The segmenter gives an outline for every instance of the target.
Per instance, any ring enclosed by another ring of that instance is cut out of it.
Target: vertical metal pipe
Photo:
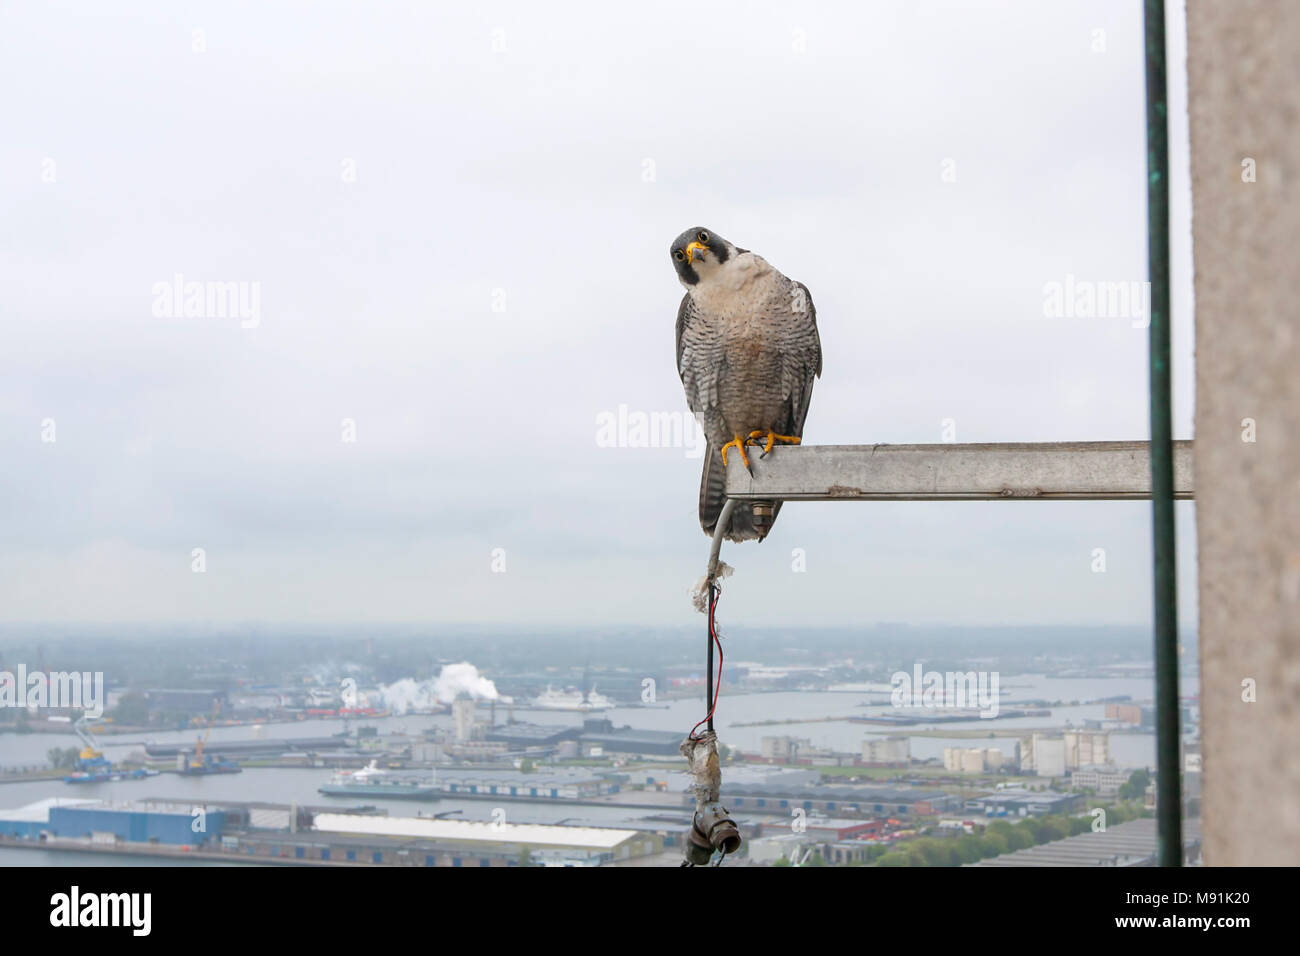
[[[729,526],[731,517],[736,507],[736,498],[727,498],[719,515],[711,543],[710,553],[706,573],[706,583],[711,583],[716,579],[720,556],[721,547],[725,533]]]
[[[1144,18],[1146,81],[1146,121],[1148,160],[1148,266],[1151,289],[1149,347],[1150,444],[1153,522],[1154,631],[1156,690],[1158,859],[1161,866],[1182,866],[1177,600],[1174,509],[1170,355],[1170,306],[1168,154],[1165,21],[1164,0],[1145,0]]]

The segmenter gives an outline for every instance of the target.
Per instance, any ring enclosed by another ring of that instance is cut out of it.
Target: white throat
[[[694,285],[685,286],[692,298],[703,307],[725,308],[726,304],[736,304],[738,300],[758,300],[766,294],[778,274],[774,268],[761,257],[751,252],[732,254],[725,263],[719,264],[715,261],[702,262],[697,271],[701,279]]]

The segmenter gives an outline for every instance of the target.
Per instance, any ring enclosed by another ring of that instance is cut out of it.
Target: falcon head
[[[683,286],[690,288],[715,276],[720,268],[740,252],[735,246],[706,227],[697,226],[683,232],[673,241],[670,251],[674,267]]]

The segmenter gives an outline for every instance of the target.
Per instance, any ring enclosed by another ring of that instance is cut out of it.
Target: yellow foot
[[[801,444],[801,438],[797,436],[793,436],[781,435],[769,430],[765,432],[761,430],[756,430],[751,432],[748,439],[748,443],[758,444],[755,439],[766,436],[766,443],[764,447],[763,454],[765,456],[772,450],[774,443],[778,441],[790,444]]]
[[[739,435],[735,435],[731,441],[722,446],[721,451],[722,460],[725,468],[727,464],[727,449],[734,446],[739,453],[746,470],[749,470],[749,463],[743,446],[747,443],[747,439],[742,439]]]

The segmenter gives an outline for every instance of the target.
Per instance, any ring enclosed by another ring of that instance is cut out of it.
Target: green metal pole
[[[1165,7],[1163,0],[1145,0],[1146,118],[1148,157],[1148,264],[1151,289],[1149,340],[1150,376],[1151,470],[1153,518],[1154,584],[1154,624],[1156,692],[1158,857],[1160,866],[1182,866],[1177,600],[1174,509],[1170,356],[1170,298],[1167,97],[1166,78]]]

